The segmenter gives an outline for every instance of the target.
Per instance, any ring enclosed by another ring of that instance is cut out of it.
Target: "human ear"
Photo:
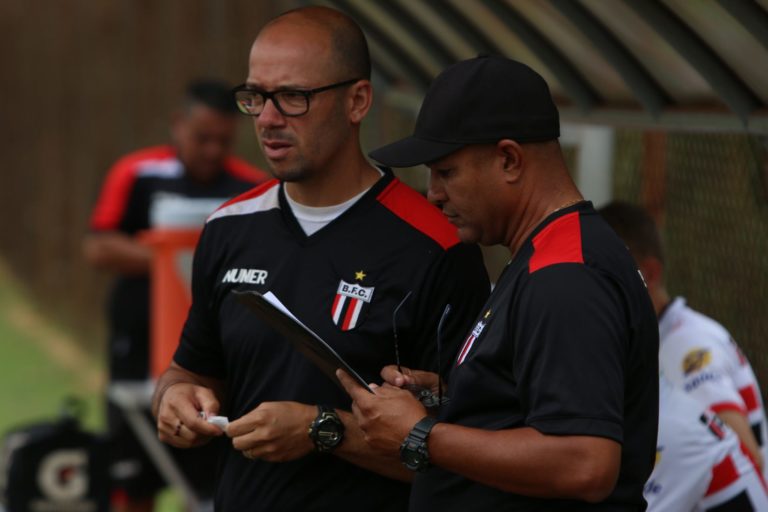
[[[348,96],[349,119],[352,124],[359,124],[363,119],[369,110],[372,104],[372,84],[367,80],[360,80],[351,86]]]
[[[521,179],[523,167],[523,152],[521,146],[515,141],[508,139],[503,139],[496,144],[496,156],[501,158],[503,172],[505,181],[509,183],[515,183]]]

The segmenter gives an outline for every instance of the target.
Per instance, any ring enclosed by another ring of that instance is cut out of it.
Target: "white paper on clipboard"
[[[263,294],[253,290],[232,290],[238,300],[249,308],[258,318],[278,332],[298,350],[313,362],[326,375],[343,388],[335,373],[337,369],[342,369],[368,391],[373,393],[369,386],[351,366],[329,345],[318,335],[304,324],[271,292]]]

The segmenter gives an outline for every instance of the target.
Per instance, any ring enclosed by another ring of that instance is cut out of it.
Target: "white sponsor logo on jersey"
[[[260,285],[264,285],[268,275],[268,271],[259,269],[250,269],[237,268],[233,269],[229,269],[225,274],[222,280],[222,283],[244,283]]]

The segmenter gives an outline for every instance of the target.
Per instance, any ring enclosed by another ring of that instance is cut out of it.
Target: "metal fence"
[[[768,316],[766,312],[768,289],[768,159],[764,138],[749,135],[686,133],[644,133],[636,131],[620,131],[617,137],[614,183],[614,197],[643,204],[653,211],[660,224],[666,253],[667,282],[670,293],[685,296],[692,307],[716,319],[727,328],[749,358],[761,382],[765,397],[768,383],[768,355],[765,350],[768,333]]]

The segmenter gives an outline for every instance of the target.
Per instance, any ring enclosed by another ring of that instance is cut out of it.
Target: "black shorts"
[[[112,403],[108,403],[108,434],[110,454],[109,462],[112,492],[121,491],[131,499],[136,500],[149,498],[168,485],[156,468],[119,408]],[[164,444],[171,452],[173,458],[199,499],[204,500],[212,499],[215,486],[215,477],[218,466],[219,453],[224,449],[225,438],[216,438],[204,446],[190,449],[178,449]],[[156,424],[148,409],[145,413],[154,429]]]

